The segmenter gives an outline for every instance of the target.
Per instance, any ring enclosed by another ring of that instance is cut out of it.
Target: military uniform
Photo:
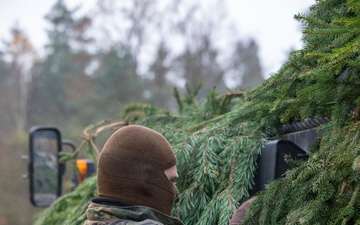
[[[175,218],[168,216],[167,215],[149,207],[143,206],[134,206],[124,202],[117,200],[109,198],[94,198],[88,208],[86,213],[87,213],[88,220],[85,221],[84,225],[183,225],[183,223]]]

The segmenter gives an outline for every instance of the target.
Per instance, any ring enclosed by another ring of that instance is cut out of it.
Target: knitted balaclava
[[[136,205],[147,206],[158,210],[170,216],[173,204],[177,194],[177,190],[174,184],[165,175],[164,170],[176,165],[176,159],[172,149],[168,141],[159,133],[146,127],[134,125],[129,125],[118,130],[111,136],[105,144],[99,158],[97,178],[98,186],[98,193],[100,197],[108,197],[120,200]]]

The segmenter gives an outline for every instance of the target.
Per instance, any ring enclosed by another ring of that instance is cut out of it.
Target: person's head
[[[135,125],[129,125],[118,130],[107,140],[100,154],[97,177],[98,187],[98,192],[100,197],[108,197],[118,199],[136,205],[148,206],[169,215],[171,214],[172,207],[177,194],[176,186],[173,183],[177,177],[176,160],[174,153],[168,141],[159,133],[146,127]]]

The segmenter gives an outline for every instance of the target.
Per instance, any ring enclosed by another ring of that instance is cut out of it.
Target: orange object
[[[87,161],[83,159],[79,159],[77,160],[76,161],[76,165],[79,173],[78,174],[78,181],[79,185],[86,177],[87,171]]]

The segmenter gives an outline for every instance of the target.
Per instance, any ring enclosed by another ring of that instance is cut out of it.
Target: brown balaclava
[[[159,133],[151,129],[142,126],[134,125],[129,125],[118,130],[111,136],[105,144],[99,158],[97,178],[98,186],[98,193],[100,197],[108,197],[120,200],[136,205],[147,206],[158,210],[170,216],[173,204],[177,194],[177,190],[175,186],[166,176],[164,171],[172,166],[176,165],[176,159],[172,149],[168,141]]]

